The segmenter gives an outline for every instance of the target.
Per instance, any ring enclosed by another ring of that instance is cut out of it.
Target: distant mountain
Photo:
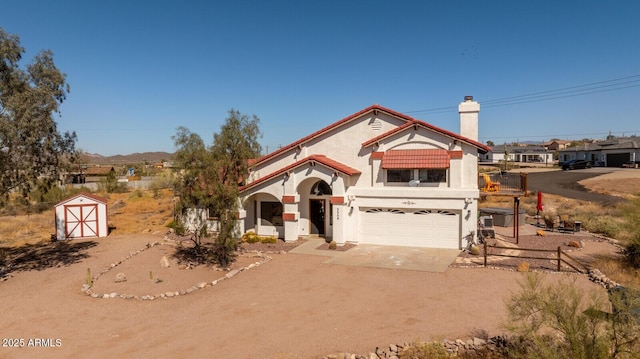
[[[141,163],[145,163],[151,164],[166,161],[171,161],[173,157],[173,153],[163,152],[144,152],[142,153],[136,153],[125,155],[103,156],[99,154],[84,153],[84,160],[80,160],[89,164],[114,165],[120,165]]]

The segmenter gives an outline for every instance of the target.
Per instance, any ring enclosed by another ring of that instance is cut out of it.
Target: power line
[[[625,137],[631,137],[640,132],[640,128],[639,130],[617,131],[612,131],[592,133],[579,133],[557,134],[535,135],[516,135],[494,136],[489,137],[487,136],[482,137],[483,141],[485,139],[493,140],[502,139],[512,139],[516,138],[520,139],[535,138],[574,138],[578,137],[583,138],[593,138],[596,136],[600,136],[605,137],[609,135],[621,135]]]
[[[545,101],[570,97],[587,95],[597,93],[613,91],[631,88],[640,87],[640,74],[613,79],[595,82],[579,85],[538,92],[483,101],[482,102],[483,107],[487,108],[521,104],[526,103]],[[457,106],[447,106],[429,109],[410,111],[404,111],[408,114],[421,113],[427,113],[434,114],[448,112],[457,109]]]

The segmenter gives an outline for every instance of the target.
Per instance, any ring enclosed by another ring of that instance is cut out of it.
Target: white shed
[[[55,218],[57,239],[62,240],[76,238],[85,238],[106,237],[108,233],[107,208],[107,199],[102,197],[86,193],[80,193],[65,200],[55,205]]]

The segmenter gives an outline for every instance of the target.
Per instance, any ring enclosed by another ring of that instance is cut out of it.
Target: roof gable
[[[65,199],[62,201],[54,205],[54,207],[56,207],[80,197],[85,197],[104,204],[107,204],[107,199],[103,197],[95,195],[86,192],[82,192],[75,195]]]
[[[364,147],[370,146],[394,135],[413,128],[418,128],[418,127],[433,131],[460,141],[467,143],[477,148],[482,153],[490,152],[491,148],[476,141],[457,134],[440,128],[419,120],[408,117],[410,121],[401,126],[395,128],[365,142],[361,144]]]
[[[268,160],[288,151],[304,144],[333,130],[345,125],[358,118],[368,113],[373,112],[377,113],[377,111],[386,113],[394,117],[405,121],[410,122],[414,119],[410,117],[377,104],[375,104],[344,118],[317,131],[275,151],[261,157],[253,161],[252,165],[258,165]]]
[[[349,176],[360,174],[360,171],[325,156],[316,154],[307,157],[260,178],[244,186],[240,187],[241,192],[254,187],[273,178],[290,171],[296,168],[309,163],[318,163],[326,167]]]

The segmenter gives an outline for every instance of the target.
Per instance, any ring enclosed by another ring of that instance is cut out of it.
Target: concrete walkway
[[[444,272],[460,253],[460,250],[450,249],[429,248],[390,246],[360,244],[346,251],[322,250],[315,249],[324,243],[324,238],[309,238],[302,244],[293,249],[288,253],[325,256],[330,258],[323,263],[330,264],[360,266],[390,269],[432,272]]]

